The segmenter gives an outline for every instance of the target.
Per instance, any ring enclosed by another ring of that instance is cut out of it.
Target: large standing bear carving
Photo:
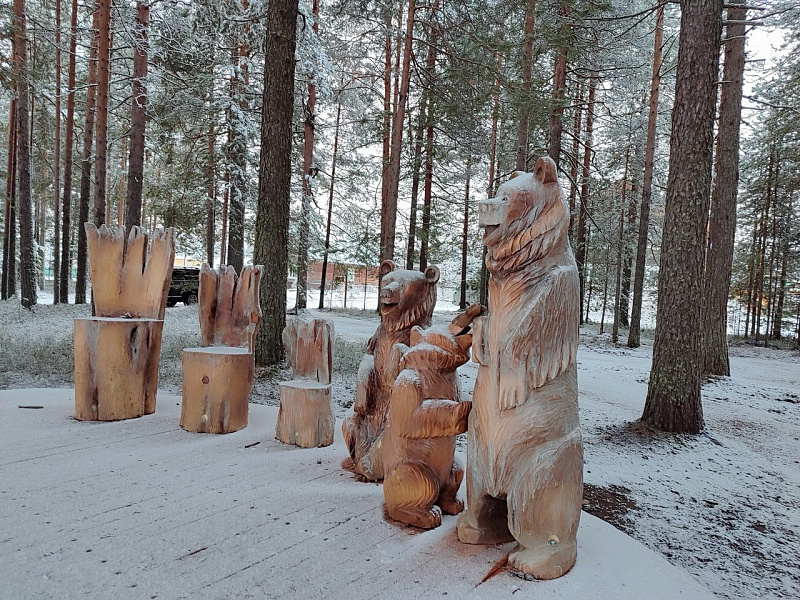
[[[578,415],[576,357],[579,333],[579,284],[575,260],[568,241],[569,210],[558,185],[555,165],[550,158],[539,158],[534,173],[520,173],[498,189],[497,197],[479,204],[479,223],[486,227],[487,267],[492,276],[489,285],[489,316],[476,319],[473,343],[473,357],[480,365],[473,396],[473,408],[469,418],[467,481],[467,508],[458,519],[458,537],[463,543],[490,544],[514,540],[519,543],[508,558],[512,566],[539,579],[553,579],[566,573],[575,563],[577,546],[576,539],[582,501],[583,449]]]
[[[416,326],[428,327],[436,301],[436,285],[440,275],[438,267],[430,266],[423,272],[407,270],[397,270],[393,261],[385,260],[380,267],[382,278],[379,297],[381,318],[381,323],[368,344],[366,353],[359,368],[353,414],[343,422],[343,432],[352,462],[350,468],[372,482],[384,478],[383,449],[383,434],[386,424],[394,383],[401,370],[399,354],[392,351],[396,343],[409,344],[411,329]]]

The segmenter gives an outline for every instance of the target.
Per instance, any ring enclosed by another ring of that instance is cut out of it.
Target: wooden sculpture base
[[[187,431],[205,433],[230,433],[246,427],[248,422],[248,400],[254,373],[254,356],[245,348],[236,348],[217,346],[197,348],[187,348],[183,350],[182,359],[183,381],[180,426]]]
[[[112,421],[139,417],[154,413],[158,380],[158,364],[163,326],[163,320],[149,319],[109,318],[98,317],[74,319],[75,419]]]
[[[294,380],[280,383],[280,406],[276,429],[276,438],[284,443],[306,448],[328,446],[333,443],[335,419],[331,407],[331,385],[305,380]]]

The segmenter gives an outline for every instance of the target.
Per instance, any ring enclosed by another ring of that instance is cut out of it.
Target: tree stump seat
[[[156,393],[158,382],[158,369],[163,323],[161,319],[96,317],[92,318],[78,318],[74,320],[75,414],[77,420],[113,421],[140,417],[155,412]]]
[[[280,407],[274,436],[281,442],[307,448],[332,445],[334,438],[335,419],[331,405],[331,381],[334,332],[332,323],[324,319],[315,319],[308,311],[302,310],[297,315],[288,319],[282,334],[282,339],[295,379],[280,383]]]
[[[333,443],[335,420],[331,406],[331,385],[312,380],[297,380],[280,382],[280,405],[276,428],[276,438],[281,442],[305,448],[328,446]]]
[[[252,386],[254,371],[254,355],[246,348],[219,346],[184,348],[182,356],[183,386],[180,426],[187,431],[203,433],[230,433],[246,427],[248,423],[249,394]]]
[[[233,267],[222,265],[217,272],[207,264],[203,264],[200,273],[198,314],[200,322],[202,347],[184,348],[182,355],[182,368],[183,378],[180,426],[189,432],[219,434],[230,433],[246,427],[248,423],[249,396],[254,375],[253,340],[261,315],[258,299],[260,278],[263,271],[261,266],[245,266],[238,277]]]

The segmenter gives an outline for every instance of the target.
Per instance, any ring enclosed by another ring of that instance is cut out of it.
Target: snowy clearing
[[[651,359],[651,340],[636,351],[611,345],[608,335],[599,336],[592,327],[583,329],[578,357],[581,412],[585,445],[586,510],[598,514],[694,576],[713,593],[724,598],[799,598],[800,594],[800,460],[800,362],[799,352],[734,345],[731,349],[733,375],[704,385],[705,433],[699,436],[663,436],[642,432],[629,425],[642,414]],[[33,315],[8,302],[0,304],[0,388],[65,387],[72,383],[72,318],[90,314],[87,306],[37,306]],[[379,322],[373,312],[321,312],[335,323],[337,339],[334,363],[334,398],[337,417],[346,415],[353,400],[355,375],[365,344]],[[167,310],[160,373],[160,389],[174,394],[180,391],[180,351],[199,342],[199,329],[195,307],[176,307]],[[260,371],[250,400],[277,406],[277,380],[290,378],[287,368]],[[475,364],[466,364],[461,373],[463,388],[470,394],[476,371]],[[434,321],[450,321],[452,312],[435,313]]]

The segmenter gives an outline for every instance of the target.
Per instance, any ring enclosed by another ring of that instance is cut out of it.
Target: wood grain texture
[[[282,340],[296,380],[280,383],[280,409],[276,427],[275,438],[285,443],[307,448],[333,444],[335,420],[331,404],[331,379],[334,329],[332,322],[322,319],[315,319],[302,309],[298,315],[288,319],[282,335]]]
[[[307,311],[301,310],[298,315],[288,318],[282,336],[282,341],[295,378],[307,378],[326,384],[331,383],[334,333],[333,323],[329,320],[313,318]]]
[[[126,237],[124,229],[112,231],[102,224],[99,229],[93,223],[84,223],[87,237],[95,312],[99,317],[123,317],[163,319],[175,255],[175,228],[158,229],[152,238],[140,227],[132,227]]]
[[[182,355],[183,382],[180,425],[187,431],[220,434],[234,432],[247,426],[250,393],[254,374],[253,344],[261,316],[259,301],[259,285],[263,270],[262,266],[245,266],[238,277],[233,267],[221,265],[217,272],[205,262],[201,268],[198,298],[198,310],[203,348],[186,348]]]
[[[496,199],[479,205],[480,224],[486,228],[487,266],[492,276],[489,287],[489,316],[476,319],[472,354],[480,366],[473,395],[473,408],[469,418],[467,485],[467,509],[458,519],[458,537],[464,543],[487,544],[517,540],[517,546],[508,558],[512,566],[539,579],[553,579],[566,573],[575,563],[582,494],[583,452],[578,416],[576,359],[579,315],[579,284],[576,264],[568,241],[569,211],[557,181],[555,165],[549,157],[537,160],[534,174],[521,173],[499,188]]]
[[[252,351],[256,331],[262,316],[258,295],[263,266],[244,266],[238,278],[234,267],[222,265],[216,271],[205,262],[201,268],[198,298],[202,345],[211,346],[246,347]]]
[[[110,421],[133,418],[154,413],[158,380],[158,361],[160,352],[163,321],[151,319],[101,318],[80,318],[74,320],[75,410],[75,419]]]
[[[468,361],[472,335],[467,332],[472,319],[480,314],[483,308],[476,304],[460,315],[448,326],[426,329],[415,327],[410,334],[410,346],[399,344],[394,347],[400,353],[399,364],[402,369],[394,384],[387,423],[381,441],[385,471],[384,498],[388,516],[392,519],[426,529],[440,526],[442,514],[459,514],[463,509],[463,503],[456,495],[463,478],[463,468],[454,460],[455,436],[466,431],[471,402],[461,401],[456,369]]]
[[[205,433],[230,433],[246,427],[248,423],[248,401],[254,375],[254,355],[246,349],[213,347],[209,348],[185,348],[182,355],[183,381],[180,426],[187,431]]]
[[[395,381],[401,370],[400,361],[401,353],[395,348],[396,344],[409,344],[412,329],[417,326],[429,326],[436,301],[436,285],[440,275],[438,267],[430,266],[423,272],[407,270],[397,270],[393,262],[387,260],[382,263],[380,269],[382,275],[380,295],[381,324],[368,344],[366,353],[359,368],[353,413],[343,422],[343,432],[352,461],[352,470],[372,481],[383,479],[385,471],[383,462],[381,438],[385,428]]]
[[[280,407],[274,436],[283,443],[295,445],[304,448],[324,447],[333,444],[335,419],[331,407],[331,385],[307,380],[294,380],[280,383]]]

